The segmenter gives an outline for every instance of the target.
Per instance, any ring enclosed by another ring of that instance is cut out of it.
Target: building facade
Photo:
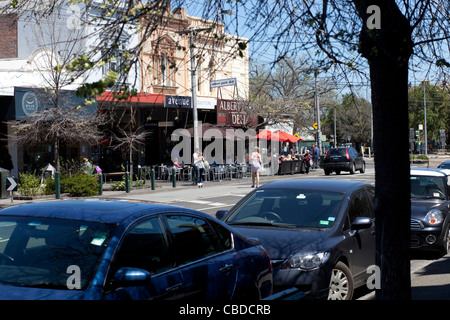
[[[105,130],[105,139],[90,144],[67,143],[61,147],[61,158],[78,160],[86,156],[109,172],[120,171],[123,165],[129,162],[143,166],[171,162],[171,150],[175,143],[169,138],[175,129],[193,127],[192,88],[192,71],[194,67],[198,117],[199,121],[215,124],[220,123],[221,116],[220,105],[238,105],[238,101],[247,99],[249,86],[248,49],[242,50],[240,55],[233,52],[237,42],[247,40],[225,34],[223,24],[189,16],[184,8],[176,8],[167,15],[164,23],[147,38],[135,32],[134,26],[124,30],[120,39],[113,44],[115,49],[107,63],[75,77],[63,71],[60,75],[64,82],[60,83],[61,89],[72,91],[76,100],[75,91],[81,84],[98,81],[109,71],[118,71],[122,53],[138,44],[140,40],[145,40],[139,59],[127,73],[119,75],[119,80],[130,88],[136,89],[136,94],[128,99],[118,100],[108,91],[97,97],[95,106],[99,112],[111,112],[113,120]],[[0,41],[0,134],[10,137],[8,141],[0,142],[2,153],[5,149],[11,156],[14,167],[11,173],[17,177],[19,172],[37,170],[52,162],[52,146],[48,144],[19,146],[14,143],[10,122],[23,119],[24,103],[32,109],[33,101],[24,99],[28,91],[51,88],[54,66],[66,63],[82,52],[90,52],[100,43],[109,45],[100,27],[88,26],[76,22],[80,16],[93,19],[102,15],[101,4],[87,8],[80,4],[74,5],[64,1],[53,14],[38,24],[25,12],[23,16],[11,15],[0,15],[0,25],[7,31]],[[131,153],[123,149],[116,149],[115,137],[120,136],[120,132],[139,133],[146,132],[145,140]],[[214,82],[222,79],[233,79],[233,84],[224,86],[210,86]],[[225,122],[228,126],[241,127],[242,123]],[[206,28],[212,28],[213,32],[195,32]],[[94,60],[104,53],[97,51],[92,58]],[[227,112],[239,113],[238,107]],[[192,44],[196,49],[191,51]]]

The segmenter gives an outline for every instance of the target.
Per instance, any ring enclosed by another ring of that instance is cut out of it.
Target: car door
[[[201,301],[207,300],[219,300],[230,299],[232,295],[236,280],[236,266],[233,261],[233,254],[232,250],[227,250],[217,241],[222,237],[223,243],[228,243],[228,249],[231,249],[231,234],[226,230],[228,234],[223,234],[218,236],[207,221],[201,217],[179,214],[169,214],[165,216],[167,224],[172,236],[172,242],[175,249],[177,260],[177,264],[180,268],[184,280],[186,284],[185,290],[189,298]]]
[[[348,217],[344,229],[344,233],[349,241],[347,243],[347,251],[349,252],[351,269],[356,281],[360,281],[366,278],[367,274],[367,267],[375,264],[375,226],[373,222],[371,228],[363,229],[356,231],[351,229],[351,224],[356,217],[370,217],[374,223],[373,202],[373,194],[371,190],[367,189],[360,189],[352,195],[350,201],[347,213]]]
[[[110,269],[111,273],[109,277],[111,279],[116,271],[124,267],[129,267],[143,269],[151,273],[151,279],[147,285],[117,288],[107,294],[105,299],[134,299],[138,300],[149,299],[156,300],[160,299],[169,300],[184,298],[185,296],[184,284],[181,272],[175,267],[175,262],[166,234],[160,219],[158,216],[137,223],[129,229],[123,238],[116,253]]]

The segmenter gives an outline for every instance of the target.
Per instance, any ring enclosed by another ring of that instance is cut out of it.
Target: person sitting
[[[173,166],[177,168],[181,169],[184,167],[182,166],[178,163],[178,158],[175,158],[171,161],[173,161]]]

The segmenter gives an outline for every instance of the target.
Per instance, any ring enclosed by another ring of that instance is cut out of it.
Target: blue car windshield
[[[226,222],[233,225],[272,225],[278,227],[286,227],[327,229],[332,227],[337,218],[342,201],[344,197],[344,193],[329,192],[313,190],[271,189],[262,189],[255,192],[230,215]]]
[[[447,199],[446,184],[445,179],[441,177],[429,176],[410,176],[411,192],[411,198],[430,199],[430,198],[441,199]]]
[[[63,289],[85,289],[91,280],[97,268],[115,226],[109,224],[72,220],[26,217],[9,217],[0,217],[0,284],[29,287]]]

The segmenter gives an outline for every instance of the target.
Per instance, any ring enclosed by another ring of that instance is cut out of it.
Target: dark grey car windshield
[[[96,269],[111,235],[114,226],[106,224],[72,220],[25,217],[0,217],[0,284],[44,288],[69,289],[84,289],[91,279]]]
[[[230,224],[259,225],[268,225],[304,228],[331,228],[336,220],[344,195],[341,193],[305,190],[279,189],[263,189],[257,191],[235,210],[226,222]]]
[[[430,198],[443,199],[447,199],[446,185],[444,177],[426,176],[410,176],[411,190],[411,198],[430,199]]]

